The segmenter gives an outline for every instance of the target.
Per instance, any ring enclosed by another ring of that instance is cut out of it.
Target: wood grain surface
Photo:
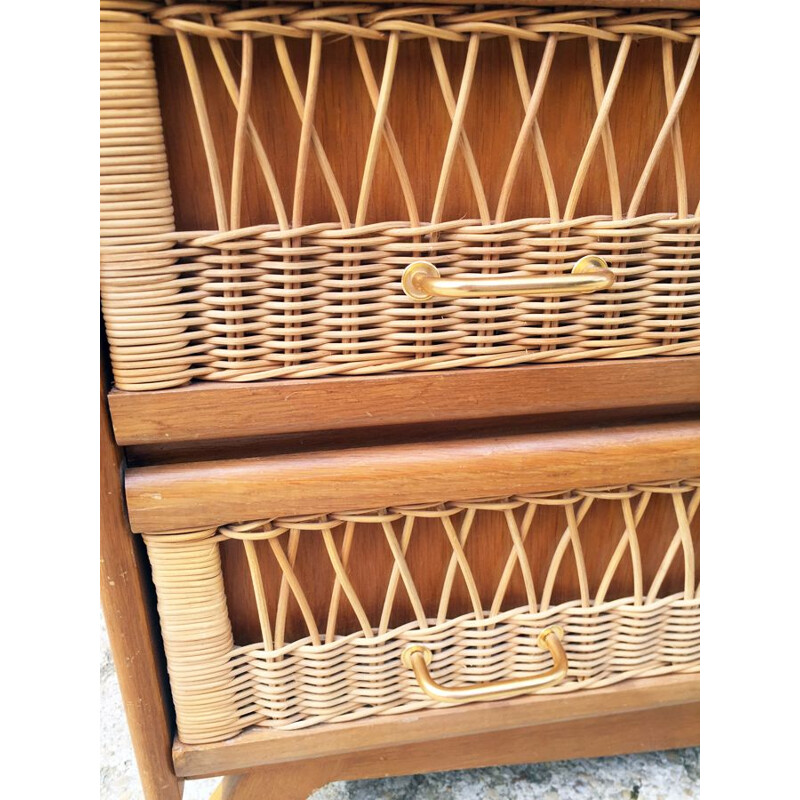
[[[147,800],[180,800],[182,777],[201,777],[273,764],[285,765],[226,782],[220,795],[227,800],[254,800],[269,791],[288,800],[329,780],[680,746],[697,743],[699,678],[683,676],[639,681],[564,697],[535,697],[293,732],[251,731],[222,744],[188,747],[176,743],[170,756],[172,722],[140,543],[130,533],[120,484],[121,454],[114,443],[103,398],[101,402],[101,583],[103,603]],[[128,471],[125,490],[133,529],[146,533],[263,517],[691,476],[699,472],[698,423],[692,419],[649,424],[607,425],[534,434],[494,434],[421,444],[416,442],[353,447],[340,439],[338,449],[142,467]],[[139,394],[112,392],[110,402],[119,443],[142,445],[289,434],[312,430],[340,430],[631,407],[685,406],[699,402],[699,360],[688,358],[304,381],[279,381],[249,386],[207,386]],[[429,46],[422,40],[402,43],[388,116],[403,151],[423,218],[430,215],[451,121],[431,76]],[[202,143],[176,40],[157,38],[155,49],[177,229],[214,230],[217,224]],[[315,124],[350,208],[356,205],[373,114],[351,43],[326,41]],[[506,41],[483,42],[465,123],[490,203],[495,203],[524,110],[514,80],[496,81],[498,73],[513,74]],[[539,117],[559,196],[566,197],[595,114],[585,40],[561,43]],[[647,39],[633,46],[611,120],[623,198],[630,198],[664,117],[661,42]],[[255,41],[255,74],[275,90],[254,92],[251,115],[262,132],[283,196],[291,197],[301,129],[269,39]],[[230,181],[236,115],[206,45],[194,52],[207,97],[224,182]],[[231,618],[239,640],[257,637],[252,599],[245,592],[239,554],[222,548]],[[680,115],[690,208],[699,198],[699,70]],[[368,220],[407,218],[390,159],[384,151],[378,159]],[[243,175],[241,226],[275,221],[275,213],[251,151]],[[639,207],[639,213],[674,209],[676,189],[671,151],[665,148]],[[305,222],[334,220],[337,216],[317,162],[311,158],[306,189]],[[575,214],[609,212],[610,196],[603,157],[594,159]],[[548,216],[546,197],[540,178],[518,181],[506,217]],[[478,216],[467,172],[457,159],[444,209],[445,219]],[[616,520],[600,506],[585,528],[602,556],[615,544]],[[642,533],[644,567],[649,570],[648,549],[674,533],[661,523],[667,506],[656,498],[654,520]],[[604,0],[607,7],[698,8],[695,0]],[[479,580],[489,582],[498,558],[491,535],[474,539],[486,568]],[[455,87],[464,67],[464,48],[445,42],[441,49]],[[307,80],[308,41],[287,42],[301,85]],[[542,44],[524,43],[526,59],[533,70],[541,60]],[[532,147],[521,163],[521,175],[538,176]],[[376,71],[383,62],[383,45],[366,44]],[[368,557],[352,579],[367,587],[370,563]],[[680,74],[689,47],[675,46],[675,65]],[[614,47],[603,54],[604,76],[612,69]],[[235,60],[241,57],[240,43],[226,44]],[[347,121],[347,146],[337,146]],[[521,0],[520,5],[552,5],[538,0]],[[437,558],[432,550],[408,558]],[[563,7],[596,4],[564,0]],[[559,591],[572,592],[568,576]]]
[[[226,778],[211,800],[263,800],[270,797],[279,797],[283,800],[304,800],[315,790],[333,781],[375,778],[421,773],[580,758],[593,758],[619,754],[693,746],[699,743],[699,702],[622,714],[613,714],[484,734],[463,736],[448,740],[389,747],[338,756],[334,759],[320,758],[263,768]]]
[[[142,786],[146,800],[181,800],[182,784],[174,773],[170,753],[174,727],[172,709],[150,592],[149,570],[141,539],[131,533],[125,510],[122,489],[122,454],[113,439],[105,397],[107,385],[101,377],[100,418],[100,577],[101,599],[119,683]]]
[[[183,388],[145,392],[111,391],[109,398],[116,439],[123,445],[192,441],[271,435],[297,432],[445,422],[606,409],[699,404],[700,357],[655,358],[576,364],[553,364],[482,370],[478,369],[359,377],[272,381],[254,384],[197,384]]]
[[[389,747],[338,756],[334,759],[320,758],[262,768],[226,778],[211,800],[263,800],[270,797],[279,797],[283,800],[305,800],[315,790],[335,780],[355,780],[413,774],[578,758],[593,758],[612,755],[692,746],[699,743],[699,702],[622,714],[611,714],[487,734],[469,735],[448,740]]]
[[[699,425],[695,420],[543,433],[539,435],[494,437],[436,442],[422,447],[417,443],[312,452],[267,457],[133,468],[126,474],[126,493],[131,523],[136,532],[161,532],[283,515],[321,513],[404,504],[504,495],[522,491],[541,491],[689,477],[699,473]]]

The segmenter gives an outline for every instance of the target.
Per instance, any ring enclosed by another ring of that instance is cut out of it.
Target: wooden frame
[[[270,435],[319,430],[341,430],[388,425],[405,425],[460,420],[485,420],[526,415],[618,409],[697,405],[699,401],[699,356],[541,365],[358,377],[287,380],[248,384],[201,383],[174,389],[141,392],[111,391],[109,399],[116,439],[122,445],[133,445]]]
[[[670,676],[629,681],[619,686],[578,692],[565,696],[544,695],[427,711],[293,731],[274,731],[254,729],[226,741],[214,744],[186,745],[176,742],[173,755],[177,774],[184,778],[198,778],[268,766],[327,759],[333,762],[349,755],[407,747],[434,741],[454,743],[465,737],[483,737],[486,741],[501,732],[516,731],[533,726],[566,727],[577,720],[615,715],[663,711],[674,706],[692,705],[699,700],[699,675]],[[477,765],[479,753],[473,750],[473,766]],[[540,759],[569,757],[556,754]],[[446,748],[458,752],[456,746]]]
[[[125,509],[121,481],[124,458],[113,438],[106,400],[106,384],[101,375],[100,410],[100,470],[101,474],[100,557],[101,598],[112,652],[143,789],[148,800],[181,800],[182,783],[175,774],[170,755],[173,733],[173,712],[167,684],[160,641],[155,620],[146,558],[140,538],[131,533]]]
[[[699,423],[691,420],[435,442],[424,446],[414,443],[138,468],[127,471],[125,485],[131,524],[137,532],[156,533],[285,515],[333,512],[390,505],[435,502],[445,498],[464,499],[527,491],[563,490],[567,469],[570,485],[599,486],[639,481],[675,479],[699,473]]]
[[[221,800],[291,799],[303,797],[328,781],[687,746],[699,743],[699,677],[683,676],[643,680],[567,696],[536,697],[293,732],[249,731],[221,744],[187,746],[173,739],[173,714],[147,561],[140,537],[132,535],[123,490],[124,455],[119,446],[138,446],[141,467],[126,472],[132,527],[144,531],[228,522],[243,513],[253,517],[362,506],[377,499],[434,500],[449,484],[470,495],[520,487],[534,475],[539,488],[561,488],[559,470],[580,452],[580,478],[586,485],[695,474],[700,470],[696,422],[678,419],[649,426],[609,423],[610,416],[696,412],[699,401],[699,357],[689,356],[394,375],[280,381],[242,385],[210,384],[139,393],[111,390],[101,378],[101,592],[110,640],[146,800],[180,800],[184,778],[229,774],[216,796]],[[452,422],[495,423],[507,419],[506,430],[486,430],[448,442],[362,447],[380,426],[440,426],[439,439]],[[519,435],[518,418],[608,412],[607,418],[579,422],[606,427]],[[336,452],[313,440],[293,456],[279,456],[276,441],[251,442],[242,450],[246,437],[277,437],[337,431]],[[222,459],[175,466],[157,462],[158,447],[167,458],[224,459],[210,440],[226,440],[229,454],[236,450],[237,472]],[[661,0],[604,0],[602,7],[664,8]],[[123,243],[119,283],[127,292],[129,258]],[[669,0],[670,9],[698,9],[699,0]],[[473,460],[471,483],[452,464]],[[331,490],[331,477],[344,470],[353,478]],[[174,443],[198,444],[195,456],[173,447]],[[374,465],[396,459],[396,469],[376,473]],[[130,232],[127,222],[109,224],[125,239]],[[519,6],[553,5],[552,0],[520,0]],[[598,5],[580,0],[562,0],[561,6]],[[123,305],[120,338],[125,340],[127,307]],[[165,168],[155,178],[169,191]],[[133,215],[146,229],[146,211]],[[114,163],[110,175],[127,174]],[[489,7],[504,0],[483,0]]]
[[[313,758],[261,768],[226,778],[211,800],[303,800],[313,791],[334,780],[353,780],[449,770],[545,761],[568,758],[589,758],[659,749],[693,746],[699,742],[699,703],[692,702],[662,708],[580,718],[567,722],[536,725],[488,734],[466,735],[442,741],[429,741],[344,754],[335,758]]]
[[[585,757],[694,745],[699,742],[699,677],[679,676],[630,682],[623,686],[580,693],[567,697],[540,697],[431,712],[423,715],[292,732],[249,732],[222,744],[188,747],[175,740],[171,754],[172,708],[163,678],[161,647],[156,631],[146,563],[127,522],[121,489],[122,454],[112,437],[104,394],[101,390],[102,527],[101,543],[103,603],[146,800],[179,800],[184,779],[220,774],[235,776],[225,780],[215,797],[221,800],[245,800],[258,797],[302,798],[329,781],[564,758]],[[663,425],[674,433],[663,440],[667,452],[683,439],[685,463],[696,461],[694,423],[674,422]],[[430,724],[430,713],[438,715],[435,726]]]
[[[699,677],[679,676],[635,681],[613,688],[587,691],[567,697],[538,697],[432,712],[422,715],[291,732],[252,731],[217,745],[186,746],[175,740],[170,752],[173,713],[163,674],[161,647],[154,623],[154,603],[148,583],[148,570],[136,537],[130,531],[121,492],[122,454],[112,437],[104,393],[101,389],[102,529],[101,542],[103,603],[146,800],[179,800],[184,779],[220,774],[229,775],[215,796],[221,800],[244,800],[274,796],[287,800],[304,797],[330,780],[362,778],[563,758],[586,757],[694,745],[699,742]],[[683,437],[685,449],[681,458],[696,463],[694,423],[677,422],[663,424],[673,434],[663,440],[667,452]],[[430,725],[430,713],[437,715],[436,725]]]

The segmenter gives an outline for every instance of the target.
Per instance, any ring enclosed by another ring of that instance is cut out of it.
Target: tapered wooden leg
[[[289,764],[284,764],[226,777],[212,795],[211,800],[307,800],[310,794],[338,777],[333,771],[336,765],[334,760],[319,760],[319,762],[305,762],[300,766]]]
[[[699,703],[693,702],[648,710],[575,719],[567,722],[531,726],[507,730],[355,752],[325,758],[286,762],[227,777],[211,800],[305,800],[313,791],[331,781],[386,777],[448,770],[612,755],[693,746],[699,744]]]

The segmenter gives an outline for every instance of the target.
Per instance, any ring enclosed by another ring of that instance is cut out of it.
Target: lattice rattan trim
[[[511,37],[529,41],[543,42],[554,33],[562,39],[589,37],[618,43],[624,36],[659,37],[678,42],[689,42],[700,34],[700,15],[695,11],[663,9],[642,12],[599,8],[565,9],[515,6],[488,8],[468,3],[441,4],[437,6],[404,2],[388,6],[365,3],[317,6],[310,3],[276,4],[265,3],[251,8],[241,8],[239,2],[217,3],[178,3],[164,7],[160,2],[101,2],[101,31],[153,35],[174,35],[178,33],[209,38],[239,40],[248,35],[258,38],[270,36],[308,39],[316,34],[325,37],[352,37],[373,40],[387,40],[393,33],[405,38],[434,38],[444,41],[467,42],[471,35]]]

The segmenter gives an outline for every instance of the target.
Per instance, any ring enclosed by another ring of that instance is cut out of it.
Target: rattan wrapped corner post
[[[697,743],[700,648],[699,435],[699,4],[693,0],[485,3],[334,2],[273,3],[101,0],[101,303],[111,383],[102,387],[104,605],[147,800],[178,800],[183,780],[225,774],[217,799],[304,798],[327,781],[685,746]]]

